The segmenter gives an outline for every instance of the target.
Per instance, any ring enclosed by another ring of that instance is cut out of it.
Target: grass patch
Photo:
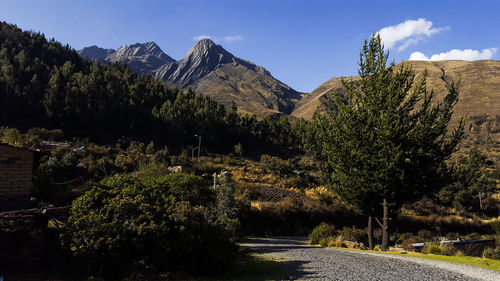
[[[351,251],[365,252],[370,253],[385,254],[403,256],[414,257],[447,262],[463,264],[482,268],[496,271],[500,271],[500,260],[489,259],[485,258],[466,256],[450,256],[430,254],[426,254],[414,252],[406,252],[406,254],[402,254],[401,255],[402,251],[396,250],[392,250],[384,252],[378,251],[360,250],[354,249],[338,248],[334,248],[337,249]]]

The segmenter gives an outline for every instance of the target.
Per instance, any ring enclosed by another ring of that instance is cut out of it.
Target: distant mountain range
[[[124,45],[117,50],[100,48],[96,46],[88,47],[78,51],[81,56],[87,59],[108,62],[126,62],[132,70],[140,74],[150,74],[164,81],[168,85],[183,88],[191,87],[196,91],[212,98],[228,106],[235,104],[241,111],[260,116],[277,113],[290,114],[298,101],[302,97],[302,93],[296,91],[273,77],[267,70],[248,61],[236,57],[209,39],[203,39],[191,48],[183,59],[176,61],[162,51],[154,42],[150,42],[142,44]]]

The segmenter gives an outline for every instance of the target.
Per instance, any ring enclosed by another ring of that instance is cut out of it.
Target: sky
[[[489,59],[500,60],[500,0],[418,0],[325,1],[317,0],[163,0],[73,0],[0,0],[0,20],[15,24],[22,29],[40,32],[76,49],[94,45],[116,49],[123,45],[155,41],[165,53],[177,60],[181,59],[199,39],[210,38],[236,56],[265,67],[276,78],[299,91],[310,92],[324,82],[333,77],[357,75],[359,53],[365,40],[375,33],[380,34],[391,61],[459,59],[466,60]]]

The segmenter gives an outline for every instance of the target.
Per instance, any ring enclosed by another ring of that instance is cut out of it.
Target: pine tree
[[[426,91],[426,74],[415,84],[415,73],[411,68],[404,65],[397,69],[394,63],[387,65],[388,54],[384,53],[384,49],[379,35],[371,37],[369,42],[365,41],[360,57],[359,82],[343,81],[347,96],[336,95],[328,110],[316,116],[314,121],[316,133],[315,143],[320,143],[321,155],[326,162],[326,168],[329,173],[329,185],[347,203],[356,207],[368,215],[369,244],[372,248],[372,217],[383,211],[383,223],[378,221],[383,230],[382,249],[386,250],[388,245],[389,213],[396,211],[405,203],[420,199],[424,194],[434,191],[441,186],[441,179],[446,171],[445,161],[454,151],[463,137],[464,118],[452,133],[448,135],[448,126],[454,105],[459,97],[455,83],[448,83],[448,93],[442,102],[437,104],[433,103],[433,92]]]

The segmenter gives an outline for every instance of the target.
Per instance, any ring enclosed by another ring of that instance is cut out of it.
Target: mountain
[[[466,116],[466,128],[469,133],[467,138],[462,147],[467,148],[474,146],[479,146],[500,157],[500,61],[488,60],[480,61],[409,61],[400,63],[396,67],[402,64],[412,66],[416,73],[416,80],[420,79],[424,70],[428,70],[427,83],[427,90],[433,89],[436,95],[436,100],[441,100],[446,93],[446,85],[442,78],[460,81],[459,100],[455,106],[452,124],[456,124],[457,120],[462,116]],[[317,106],[323,106],[328,96],[334,91],[343,92],[341,78],[332,78],[321,85],[298,102],[291,115],[298,118],[312,119]],[[359,77],[355,76],[346,79],[359,80]]]
[[[81,50],[77,51],[80,56],[90,60],[98,60],[102,62],[123,62],[128,64],[133,71],[139,74],[148,74],[162,65],[175,62],[175,60],[163,52],[157,44],[153,42],[149,42],[145,43],[138,43],[131,45],[127,45],[121,46],[118,50],[101,48],[96,46],[87,47]]]
[[[108,55],[115,52],[115,50],[113,49],[105,49],[94,45],[94,46],[87,47],[81,50],[78,50],[77,53],[82,57],[86,59],[102,61],[102,62],[106,61]]]
[[[243,112],[263,116],[275,113],[282,113],[287,114],[291,113],[302,94],[276,79],[264,68],[246,60],[241,59],[228,52],[221,46],[208,39],[204,39],[195,44],[183,59],[176,61],[165,55],[169,59],[153,61],[153,58],[161,58],[164,54],[155,43],[137,44],[122,47],[116,51],[112,50],[108,53],[108,49],[89,47],[79,51],[82,56],[88,59],[99,59],[105,55],[104,61],[125,62],[136,72],[140,74],[149,73],[166,82],[167,85],[182,88],[190,87],[197,92],[207,96],[227,106],[234,104]]]

